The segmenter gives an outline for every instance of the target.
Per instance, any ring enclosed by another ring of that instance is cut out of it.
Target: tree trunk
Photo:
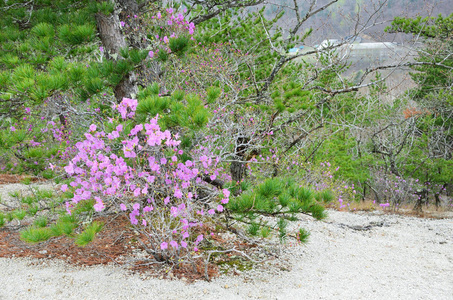
[[[232,162],[230,166],[230,173],[232,177],[233,182],[241,182],[245,173],[245,164],[244,162],[245,154],[249,146],[248,141],[249,143],[249,138],[241,135],[237,138],[236,142],[235,157],[234,156],[235,161]]]
[[[439,192],[438,192],[434,194],[435,198],[435,204],[437,210],[441,205],[441,203],[440,196],[443,190],[446,189],[447,185],[447,183],[444,183],[440,189]]]
[[[139,13],[139,6],[136,0],[118,0],[117,1],[121,8],[123,13],[133,18],[133,17]]]
[[[421,213],[423,204],[426,203],[428,195],[428,190],[424,188],[425,189],[418,190],[414,193],[420,198],[418,198],[414,207],[413,210],[419,213]]]
[[[113,55],[118,55],[117,59],[123,59],[119,55],[121,48],[127,48],[128,46],[124,37],[121,31],[119,17],[115,13],[109,16],[107,16],[101,13],[97,13],[95,16],[99,35],[104,47],[104,52],[107,59],[113,59]],[[115,96],[117,103],[120,103],[124,97],[129,98],[134,98],[138,91],[135,74],[132,72],[123,77],[123,78],[118,85],[114,87]]]
[[[123,78],[121,82],[114,88],[115,98],[116,98],[118,103],[120,103],[121,102],[123,98],[135,98],[136,94],[137,94],[138,90],[136,83],[136,77],[134,73],[130,73],[123,77]]]
[[[126,48],[127,44],[121,31],[119,17],[115,14],[108,16],[98,12],[95,16],[98,32],[103,45],[105,54],[108,59],[112,59],[112,54],[116,54],[119,55],[120,48]]]
[[[230,166],[230,173],[232,177],[232,181],[236,183],[236,182],[239,183],[241,182],[245,171],[245,164],[241,161],[239,160],[242,160],[241,157],[237,157],[238,161],[233,161]]]

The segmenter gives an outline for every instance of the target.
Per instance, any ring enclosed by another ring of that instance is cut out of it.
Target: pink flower
[[[133,209],[136,210],[140,209],[140,204],[139,203],[135,203],[133,206]]]
[[[135,214],[134,216],[131,212],[130,216],[130,220],[131,224],[136,225],[138,224],[138,220],[136,219]]]
[[[217,211],[222,212],[224,210],[223,206],[219,204],[217,207]]]
[[[174,194],[174,198],[175,196],[176,198],[181,199],[183,195],[181,191],[182,190],[176,189]]]
[[[123,21],[120,22],[121,27],[124,27],[125,26],[125,22]]]
[[[137,125],[132,129],[130,133],[131,135],[135,135],[142,130],[143,130],[143,126],[144,125],[141,124]]]
[[[92,125],[91,124],[89,128],[91,132],[94,132],[96,130],[97,126],[93,124]]]
[[[230,195],[230,191],[227,189],[223,189],[222,191],[225,197],[228,198]]]
[[[103,203],[101,202],[97,203],[94,205],[94,207],[95,211],[99,212],[103,210],[105,207]]]
[[[162,242],[160,246],[161,249],[164,250],[168,248],[168,243],[166,242]]]
[[[126,205],[123,203],[121,203],[120,206],[120,208],[122,211],[126,211],[127,209]]]
[[[208,209],[208,214],[212,215],[215,214],[215,210],[214,209],[210,209],[209,211]]]
[[[11,126],[10,129],[10,131],[14,132],[15,130],[16,132],[16,128],[13,126]]]
[[[144,218],[142,221],[142,225],[145,226],[147,225],[147,222]]]
[[[70,209],[70,207],[72,207],[69,202],[66,202],[65,204],[67,213],[70,215],[72,215],[72,213]]]
[[[170,212],[171,216],[176,217],[177,217],[178,213],[178,211],[176,207],[172,206],[170,210]]]
[[[62,192],[66,192],[68,190],[68,186],[69,185],[65,184],[61,186],[61,190]]]
[[[186,248],[187,247],[187,243],[185,241],[181,241],[181,243],[180,241],[181,247]]]
[[[199,235],[198,235],[196,240],[195,243],[197,243],[197,244],[203,240],[204,238],[205,237],[201,234]]]
[[[172,240],[170,243],[170,244],[173,248],[178,249],[178,243],[176,241]]]
[[[163,40],[165,44],[168,44],[169,42],[169,40],[167,36],[164,36]]]
[[[143,212],[149,212],[153,210],[153,206],[147,206],[143,208]]]
[[[102,198],[96,197],[95,198],[96,202],[97,202],[94,206],[95,211],[102,211],[105,207],[101,199]]]
[[[152,58],[153,58],[154,54],[154,52],[153,51],[149,51],[149,57]]]
[[[74,165],[70,162],[68,166],[65,167],[65,171],[69,174],[73,174],[74,172]]]

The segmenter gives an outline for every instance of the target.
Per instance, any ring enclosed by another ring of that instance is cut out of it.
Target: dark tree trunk
[[[117,59],[122,59],[119,55],[120,49],[128,47],[125,39],[121,31],[118,15],[114,14],[107,16],[101,13],[97,13],[95,17],[99,34],[104,47],[104,52],[108,60],[109,59],[113,59],[113,55],[118,55]],[[121,102],[124,97],[129,98],[134,98],[138,91],[136,83],[136,75],[132,72],[123,77],[123,78],[118,85],[114,87],[115,97],[118,103]],[[124,1],[128,3],[133,1]]]
[[[363,194],[362,201],[365,201],[366,199],[366,190],[367,192],[366,188],[366,184],[363,184]]]
[[[401,176],[398,171],[397,167],[396,166],[395,159],[392,154],[392,152],[389,156],[390,170],[391,172],[397,176]]]
[[[440,189],[439,192],[435,193],[435,201],[436,209],[438,209],[441,204],[440,195],[445,188],[446,190],[447,184],[448,183],[444,183]]]
[[[420,197],[418,198],[414,207],[413,210],[419,213],[421,213],[423,204],[426,203],[428,196],[428,190],[424,188],[425,189],[419,190],[415,193],[415,194]]]
[[[136,83],[136,78],[135,74],[131,73],[127,74],[129,75],[124,76],[121,82],[114,88],[115,98],[116,98],[118,103],[122,101],[123,98],[133,98],[137,94],[138,90]]]
[[[119,54],[120,49],[128,46],[121,31],[119,17],[115,14],[108,16],[98,12],[95,16],[97,25],[98,32],[103,45],[105,54],[108,59],[112,59],[112,54]]]
[[[245,164],[241,161],[239,160],[242,160],[241,157],[237,157],[238,161],[233,161],[230,166],[230,173],[232,177],[232,181],[236,183],[236,182],[240,183],[241,182],[245,172]]]
[[[230,166],[230,173],[232,177],[233,182],[241,182],[245,173],[245,163],[244,161],[246,152],[249,146],[248,144],[249,140],[250,139],[242,135],[237,138],[236,142],[235,157],[234,156],[235,161],[232,162]]]

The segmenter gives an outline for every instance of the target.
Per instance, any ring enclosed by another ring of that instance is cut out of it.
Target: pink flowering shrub
[[[417,195],[417,191],[423,190],[424,186],[420,183],[418,179],[408,178],[385,172],[384,168],[374,168],[370,172],[371,176],[369,183],[372,187],[372,193],[376,202],[383,208],[391,206],[392,210],[397,210],[402,204],[415,203],[420,199],[420,195]]]
[[[178,11],[173,8],[168,8],[162,11],[158,11],[159,8],[151,8],[147,13],[132,18],[129,16],[126,20],[121,22],[121,25],[123,32],[133,44],[144,44],[141,46],[151,46],[152,48],[148,54],[151,59],[155,55],[159,55],[159,52],[172,53],[183,49],[176,47],[175,41],[182,38],[189,40],[192,39],[195,29],[194,23],[186,20],[182,11]]]
[[[12,119],[11,124],[3,124],[7,127],[0,131],[0,172],[13,173],[19,173],[28,172],[48,178],[54,177],[53,169],[63,160],[67,160],[71,153],[70,140],[72,133],[63,126],[59,120],[57,123],[52,120],[48,120],[40,116],[36,110],[26,107],[23,115],[20,120]]]
[[[115,108],[120,113],[120,118],[110,120],[106,127],[111,128],[103,131],[95,125],[91,125],[83,141],[76,143],[77,153],[64,169],[75,180],[70,184],[74,189],[74,197],[65,204],[70,215],[72,207],[82,201],[95,201],[94,210],[98,212],[117,211],[126,213],[133,227],[142,234],[140,240],[146,251],[161,261],[178,261],[185,257],[190,257],[199,250],[199,243],[206,237],[195,233],[196,229],[213,218],[215,214],[223,211],[223,205],[229,202],[229,191],[217,189],[202,180],[207,177],[212,180],[222,176],[223,170],[218,166],[219,160],[212,158],[207,148],[198,148],[190,153],[191,160],[182,160],[183,150],[179,149],[180,142],[177,135],[173,135],[169,130],[162,131],[158,123],[158,116],[143,124],[136,124],[133,119],[137,105],[137,100],[124,98]]]

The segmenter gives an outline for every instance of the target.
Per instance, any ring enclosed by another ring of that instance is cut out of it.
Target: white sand
[[[199,281],[190,285],[178,280],[143,279],[140,275],[130,275],[123,269],[105,266],[84,268],[70,266],[60,261],[0,258],[0,299],[187,299],[408,299],[453,299],[453,219],[434,220],[373,213],[349,213],[329,211],[329,219],[321,222],[304,219],[298,223],[312,232],[309,245],[286,248],[280,260],[285,268],[271,267],[245,272],[238,276],[223,276],[211,282]],[[380,222],[383,226],[361,231],[342,225],[365,226],[372,222]],[[286,270],[288,266],[292,266],[290,271]]]

